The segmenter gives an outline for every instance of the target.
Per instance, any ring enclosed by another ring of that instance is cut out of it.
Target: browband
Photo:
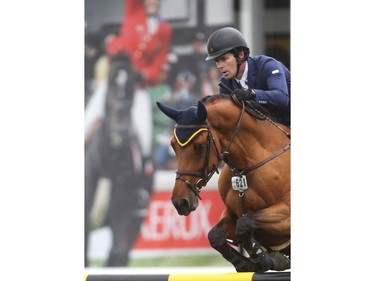
[[[188,144],[200,133],[204,131],[208,131],[208,126],[206,125],[180,125],[176,124],[174,130],[174,136],[176,139],[178,144],[182,147],[186,146]],[[176,129],[178,128],[179,129],[193,129],[197,128],[197,129],[185,142],[181,142],[177,135]]]
[[[209,129],[205,128],[201,128],[194,132],[189,138],[186,142],[182,143],[179,139],[176,132],[176,127],[174,130],[174,135],[178,143],[181,147],[183,147],[189,143],[189,142],[195,138],[195,136],[196,136],[203,131],[207,131]]]

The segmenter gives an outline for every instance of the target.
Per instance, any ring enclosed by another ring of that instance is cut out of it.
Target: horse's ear
[[[174,120],[177,121],[177,118],[181,113],[183,111],[175,109],[159,102],[156,102],[157,105],[162,112],[169,117]]]
[[[207,111],[204,105],[201,101],[198,101],[197,114],[197,118],[199,123],[201,124],[205,123],[205,122],[207,118]]]

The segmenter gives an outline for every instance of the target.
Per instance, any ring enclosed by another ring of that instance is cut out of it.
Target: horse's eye
[[[205,146],[204,144],[195,144],[194,146],[194,150],[196,154],[200,154],[203,153]]]

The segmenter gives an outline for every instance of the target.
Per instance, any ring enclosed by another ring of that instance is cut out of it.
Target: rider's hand
[[[231,93],[236,96],[236,98],[240,101],[250,101],[255,100],[256,96],[256,94],[254,90],[249,88],[249,89],[246,90],[242,89],[236,89]]]

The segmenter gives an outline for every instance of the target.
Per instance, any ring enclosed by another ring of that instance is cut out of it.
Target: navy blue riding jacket
[[[256,93],[256,101],[268,110],[275,119],[277,121],[286,125],[290,126],[290,83],[291,79],[290,72],[282,63],[271,57],[261,55],[259,56],[250,57],[247,59],[248,67],[247,86],[248,84],[249,89],[254,89]],[[229,80],[223,77],[221,77],[220,81],[231,89],[233,90],[241,87],[234,78]],[[220,87],[220,93],[224,93],[228,94],[226,90]]]

